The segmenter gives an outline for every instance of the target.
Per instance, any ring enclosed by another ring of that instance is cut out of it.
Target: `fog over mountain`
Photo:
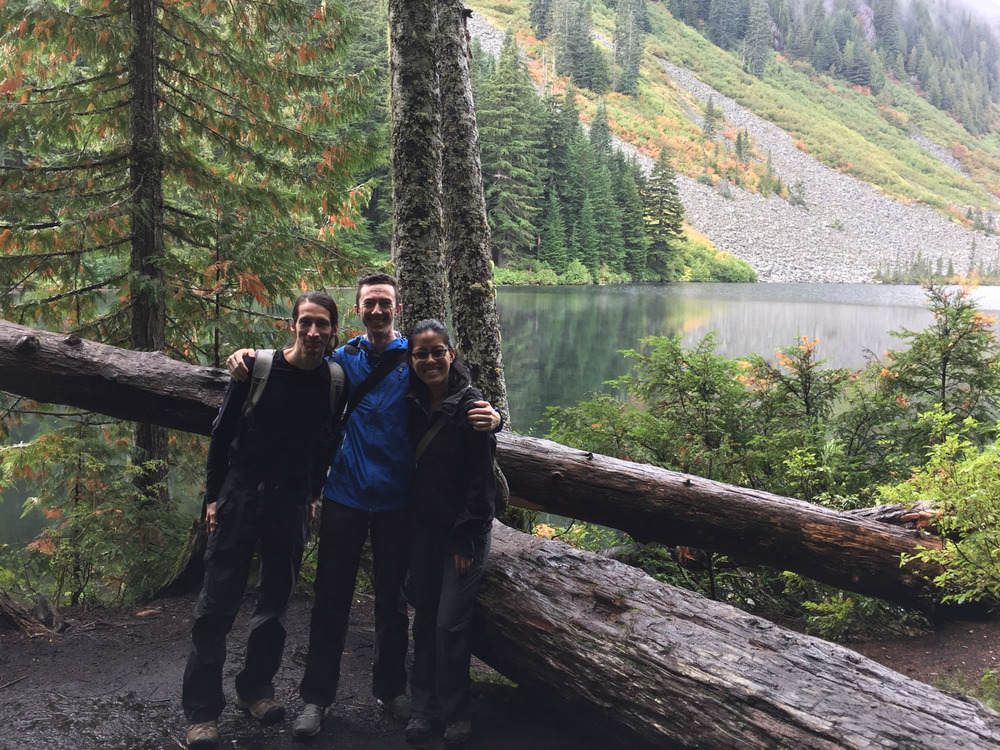
[[[991,25],[1000,30],[1000,0],[937,0],[930,3],[947,14],[954,13],[956,9],[969,8]]]

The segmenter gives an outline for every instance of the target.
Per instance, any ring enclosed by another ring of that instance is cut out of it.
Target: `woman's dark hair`
[[[430,333],[438,335],[449,349],[454,349],[449,331],[443,323],[436,319],[424,319],[415,324],[410,330],[407,336],[407,355],[413,354],[414,340],[419,334]],[[470,384],[472,379],[467,366],[456,356],[450,366],[449,389],[456,385]],[[426,387],[419,378],[413,377],[411,381],[422,397]]]
[[[294,324],[298,321],[299,310],[301,305],[306,302],[315,304],[329,311],[331,325],[333,332],[332,342],[327,351],[330,351],[337,348],[339,344],[339,339],[337,334],[338,324],[338,309],[336,303],[326,292],[320,291],[310,291],[299,296],[293,305],[292,314],[292,323]]]

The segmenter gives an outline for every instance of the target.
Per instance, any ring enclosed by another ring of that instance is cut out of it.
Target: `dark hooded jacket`
[[[411,377],[411,390],[407,398],[410,406],[409,430],[413,446],[419,446],[424,436],[441,415],[446,415],[446,423],[432,438],[418,459],[412,481],[409,507],[414,530],[441,536],[448,552],[472,558],[476,539],[485,537],[494,516],[495,479],[493,469],[496,439],[493,434],[474,430],[468,423],[467,413],[475,401],[483,399],[482,395],[456,367],[452,367],[447,394],[439,407],[433,414],[428,411],[425,388],[415,376]]]

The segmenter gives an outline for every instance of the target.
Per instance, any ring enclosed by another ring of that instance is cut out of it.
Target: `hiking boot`
[[[426,717],[415,715],[409,719],[404,732],[405,737],[408,742],[415,743],[424,741],[430,738],[433,730],[432,724]]]
[[[454,746],[462,744],[469,740],[472,736],[471,723],[471,719],[467,718],[451,720],[446,726],[443,738],[445,746]]]
[[[408,721],[412,712],[410,700],[406,694],[400,694],[391,699],[384,701],[381,699],[377,699],[377,704],[381,708],[394,719],[401,722]]]
[[[191,750],[217,750],[219,739],[217,720],[206,721],[190,724],[187,729],[186,740],[187,747]]]
[[[238,702],[240,707],[251,714],[256,720],[265,725],[275,724],[283,720],[285,716],[285,706],[272,698],[263,698],[252,700],[246,700],[239,697]]]
[[[322,719],[326,712],[325,708],[316,704],[307,703],[297,717],[293,725],[293,734],[296,739],[303,739],[316,736],[320,732]]]

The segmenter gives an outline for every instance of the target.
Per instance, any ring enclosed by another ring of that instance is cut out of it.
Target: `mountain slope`
[[[917,256],[968,273],[970,260],[987,267],[1000,265],[1000,239],[968,229],[967,207],[991,207],[1000,181],[1000,158],[988,139],[977,139],[901,85],[891,84],[892,90],[878,101],[862,90],[854,90],[825,78],[809,76],[778,57],[770,62],[763,82],[742,73],[738,61],[671,17],[660,4],[649,3],[654,34],[647,35],[639,97],[606,96],[615,134],[645,156],[647,167],[660,148],[671,148],[688,221],[718,247],[750,262],[764,281],[870,281],[878,268],[909,265]],[[767,159],[786,186],[801,183],[807,208],[798,207],[775,195],[767,198],[720,180],[705,166],[718,151],[725,157],[739,129],[748,132],[759,159]],[[508,23],[519,29],[529,55],[538,56],[543,46],[526,29],[526,2],[472,2],[496,27]],[[727,120],[714,142],[706,139],[699,125],[709,96]],[[595,39],[607,38],[608,17],[595,12]],[[582,107],[587,118],[598,98],[591,95]]]

